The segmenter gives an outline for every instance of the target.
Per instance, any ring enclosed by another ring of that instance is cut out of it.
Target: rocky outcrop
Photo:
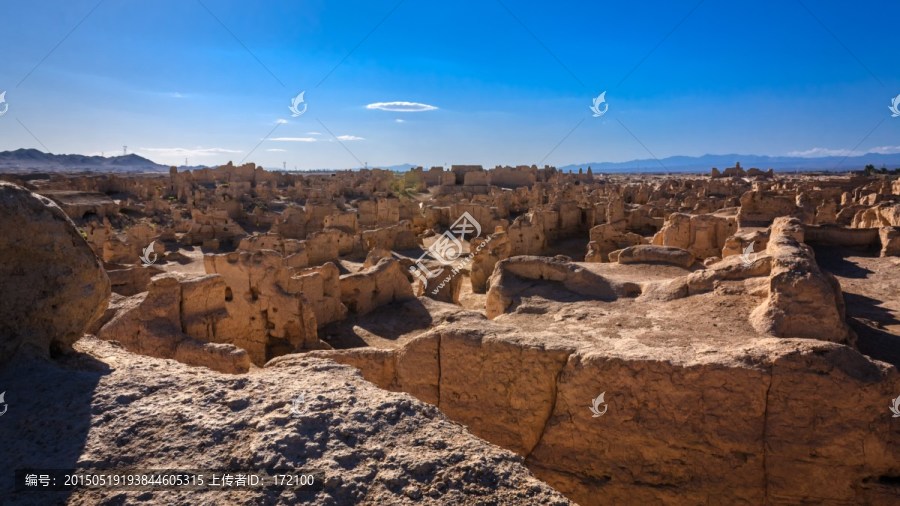
[[[205,245],[215,250],[220,243],[237,243],[248,234],[239,224],[234,221],[227,211],[215,209],[205,212],[194,208],[191,213],[191,218],[188,224],[189,230],[183,235],[183,240],[186,244],[199,245]]]
[[[279,253],[269,250],[262,250],[255,252],[238,252],[221,255],[205,255],[204,260],[206,272],[210,274],[219,274],[224,282],[224,291],[222,295],[228,315],[216,325],[217,341],[230,343],[247,350],[253,363],[261,365],[274,356],[291,350],[320,348],[324,345],[318,338],[316,313],[311,300],[323,299],[332,300],[334,295],[328,296],[324,293],[328,285],[309,278],[292,279],[299,272],[284,265],[284,259]],[[323,291],[310,292],[309,297],[301,291],[305,288],[310,289],[314,284]]]
[[[106,233],[103,241],[97,251],[104,262],[129,265],[134,264],[139,264],[143,250],[153,244],[153,252],[161,258],[165,251],[163,244],[154,240],[159,239],[159,233],[148,225],[138,224],[119,234],[114,234],[111,230]],[[100,240],[103,235],[95,233],[94,240]]]
[[[389,250],[405,250],[417,248],[419,245],[416,236],[413,232],[411,223],[407,219],[397,224],[382,228],[362,232],[362,239],[363,247],[368,251],[375,248],[381,248]]]
[[[737,222],[742,227],[762,227],[769,226],[776,217],[797,215],[800,210],[796,204],[796,200],[793,196],[772,194],[761,190],[753,190],[742,195],[740,199],[740,210],[737,216]]]
[[[571,355],[558,378],[554,411],[538,444],[526,460],[538,476],[580,503],[588,504],[600,494],[612,503],[702,503],[711,501],[754,504],[815,502],[821,504],[860,503],[890,503],[897,493],[886,477],[896,476],[900,454],[886,442],[898,433],[889,427],[883,406],[900,380],[896,370],[872,361],[850,349],[827,343],[760,343],[749,349],[744,359],[749,363],[699,361],[678,367],[663,361],[624,359],[597,354]],[[590,417],[588,396],[605,389],[610,412],[598,420]],[[652,401],[647,403],[645,392],[653,392]],[[881,435],[873,438],[872,429]]]
[[[625,232],[618,227],[608,223],[595,226],[590,229],[590,239],[585,257],[585,262],[610,262],[609,253],[618,250],[643,243],[643,239],[640,235],[630,232]]]
[[[0,278],[3,284],[3,295],[0,299],[0,365],[19,352],[46,356],[51,352],[68,350],[74,341],[80,338],[91,323],[103,314],[110,295],[110,282],[99,261],[73,223],[58,206],[49,199],[12,184],[0,182]]]
[[[884,257],[889,256],[900,256],[900,227],[882,227],[879,232],[879,236],[881,244],[880,256]]]
[[[497,263],[490,280],[490,288],[487,295],[486,308],[486,316],[493,319],[507,311],[528,289],[533,280],[545,280],[557,283],[566,291],[586,298],[609,301],[624,296],[637,296],[640,292],[640,288],[630,283],[621,284],[610,281],[582,267],[567,261],[553,258],[528,256],[515,256]]]
[[[509,241],[511,255],[540,255],[546,250],[548,242],[545,230],[545,221],[541,213],[533,212],[529,212],[518,217],[510,224],[507,230],[507,237]]]
[[[427,285],[423,286],[422,294],[427,297],[440,301],[458,304],[461,290],[463,277],[461,271],[454,266],[447,265],[435,268],[433,272],[436,274],[433,279],[430,279]]]
[[[753,254],[746,258],[733,255],[687,275],[660,282],[652,282],[644,285],[641,298],[660,301],[669,301],[711,292],[729,282],[739,281],[746,282],[741,291],[755,294],[759,290],[758,284],[764,282],[763,277],[768,276],[771,271],[772,258],[764,254]]]
[[[673,213],[667,219],[662,229],[654,235],[651,244],[662,246],[671,246],[681,248],[689,251],[698,258],[703,259],[720,255],[727,239],[737,231],[737,223],[734,217],[726,217],[708,214],[698,215],[689,215],[681,213]]]
[[[773,224],[765,252],[729,256],[724,260],[687,275],[661,282],[651,283],[644,287],[642,298],[657,300],[672,300],[710,292],[726,282],[756,279],[762,284],[755,283],[745,284],[741,291],[761,294],[765,300],[750,313],[750,322],[759,333],[780,337],[791,337],[815,339],[850,344],[854,342],[854,335],[845,322],[843,299],[839,283],[832,275],[821,270],[816,262],[811,248],[804,243],[804,226],[795,218],[777,218]]]
[[[481,504],[565,506],[571,502],[532,475],[519,456],[477,438],[433,407],[404,394],[386,392],[363,380],[357,371],[326,359],[304,358],[239,377],[132,354],[109,343],[88,338],[75,345],[84,354],[61,367],[53,363],[29,362],[0,370],[0,380],[10,407],[0,424],[0,440],[4,441],[3,457],[25,468],[188,469],[280,470],[300,474],[314,473],[316,486],[299,489],[216,487],[198,491],[183,488],[130,490],[81,487],[68,493],[13,490],[13,473],[0,473],[0,490],[5,504],[244,504],[290,505],[295,504],[368,504],[391,505],[445,504]],[[39,419],[43,430],[22,430]]]
[[[757,331],[780,337],[799,337],[846,343],[851,343],[854,337],[844,319],[844,303],[839,284],[833,276],[821,270],[816,263],[811,248],[803,243],[804,232],[803,225],[795,218],[784,217],[774,220],[766,252],[772,259],[772,269],[768,283],[768,294],[765,301],[751,313],[751,322]]]
[[[147,266],[143,265],[134,265],[122,267],[111,264],[107,266],[106,271],[111,283],[111,288],[114,293],[125,296],[131,296],[141,292],[146,291],[152,277],[162,273],[162,269],[154,265]]]
[[[98,192],[66,191],[65,190],[42,191],[42,195],[47,197],[54,201],[71,219],[80,219],[92,215],[101,218],[110,215],[114,215],[119,212],[119,205],[105,194]]]
[[[340,276],[341,300],[351,312],[357,314],[365,314],[380,306],[393,302],[409,300],[414,298],[412,287],[399,263],[395,260],[388,258],[383,258],[375,266],[357,273]]]
[[[722,259],[734,255],[741,255],[746,251],[750,254],[761,252],[765,250],[768,240],[768,230],[756,230],[751,232],[739,232],[732,236],[727,238],[722,250]],[[750,250],[746,250],[749,246]]]
[[[492,234],[487,238],[475,238],[470,242],[474,252],[470,269],[470,277],[473,293],[485,293],[487,289],[487,282],[497,262],[511,256],[512,250],[508,236],[505,231],[500,230]]]
[[[317,326],[321,328],[329,323],[340,320],[346,317],[348,310],[341,300],[340,271],[334,263],[329,262],[318,267],[296,270],[285,283],[286,289],[289,293],[302,294],[305,301],[310,307],[315,315]]]
[[[190,365],[201,366],[225,373],[242,373],[248,371],[251,363],[247,351],[231,343],[221,342],[216,330],[223,320],[229,318],[225,305],[225,284],[220,276],[205,276],[201,278],[184,280],[174,275],[159,275],[152,280],[147,291],[120,302],[118,312],[97,333],[102,340],[116,341],[130,351],[152,357],[171,359]]]
[[[688,251],[680,248],[668,246],[644,245],[636,245],[621,250],[616,257],[618,263],[623,264],[648,263],[658,263],[672,265],[688,269],[695,265],[697,259]]]
[[[853,228],[874,228],[890,226],[900,226],[900,204],[893,204],[886,202],[873,207],[857,212],[854,216],[850,226]]]
[[[406,392],[432,404],[482,438],[521,454],[535,474],[580,504],[597,504],[597,497],[614,504],[705,503],[712,500],[730,504],[803,503],[890,503],[899,493],[891,483],[900,472],[900,451],[891,443],[900,433],[890,422],[889,401],[900,386],[900,375],[895,368],[868,358],[845,346],[821,341],[763,338],[749,338],[726,350],[674,356],[663,348],[641,346],[629,339],[579,346],[568,330],[557,336],[535,331],[526,336],[500,324],[476,322],[465,326],[447,325],[419,337],[397,350],[353,349],[312,353],[360,368],[365,378],[386,389]],[[598,418],[591,413],[591,399],[605,392],[604,414]],[[300,358],[281,357],[267,367],[289,365]]]

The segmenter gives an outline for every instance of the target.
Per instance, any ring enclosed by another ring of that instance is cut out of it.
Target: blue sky
[[[0,92],[5,91],[9,112],[0,118],[0,150],[28,147],[59,153],[119,154],[123,147],[161,163],[212,164],[246,160],[271,168],[340,168],[400,164],[564,164],[712,153],[793,154],[840,154],[855,151],[900,152],[900,118],[892,118],[888,107],[900,91],[900,2],[793,1],[739,2],[720,0],[613,2],[487,0],[450,2],[380,0],[285,2],[195,1],[74,0],[60,1],[7,0],[3,4],[4,27],[0,34]],[[435,107],[428,111],[398,112],[371,104],[409,102]],[[589,106],[605,90],[609,112],[593,118]],[[307,112],[293,118],[288,106],[302,90]]]

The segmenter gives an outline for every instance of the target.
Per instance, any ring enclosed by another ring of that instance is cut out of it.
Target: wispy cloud
[[[837,156],[859,156],[871,153],[878,154],[895,154],[900,153],[900,146],[879,146],[864,150],[835,149],[829,148],[817,147],[806,150],[796,151],[792,151],[787,154],[790,156],[803,157],[807,158]]]
[[[407,121],[405,120],[400,118],[396,118],[395,121],[397,123],[404,123]]]
[[[394,101],[392,102],[379,102],[366,105],[366,108],[372,110],[379,110],[397,112],[419,112],[437,110],[438,107],[431,105],[422,103],[402,101]]]
[[[311,136],[309,137],[277,137],[266,139],[270,141],[283,142],[301,142],[305,143],[326,142],[333,142],[334,139],[327,139]],[[338,141],[357,141],[366,140],[362,137],[352,135],[340,135],[336,137]],[[316,132],[307,132],[309,134],[322,135]]]
[[[271,149],[267,149],[264,151],[271,152],[285,152],[288,150],[277,148],[273,148]]]
[[[284,142],[317,142],[318,139],[314,137],[274,137],[274,138],[267,139],[271,141]]]
[[[842,156],[849,156],[852,152],[846,149],[833,149],[818,147],[817,147],[806,150],[788,152],[788,156],[803,157],[809,157]]]
[[[285,119],[279,119],[275,122],[278,124],[286,124],[289,122]]]
[[[145,152],[154,154],[160,156],[197,157],[212,156],[223,154],[231,154],[242,153],[242,150],[234,150],[222,148],[204,148],[200,147],[194,148],[183,148],[179,147],[167,148],[147,148],[143,147],[136,150],[139,152]]]
[[[900,153],[900,146],[881,146],[875,147],[870,149],[869,152],[873,153],[884,154],[895,154]]]

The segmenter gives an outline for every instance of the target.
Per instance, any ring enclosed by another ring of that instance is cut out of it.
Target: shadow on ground
[[[879,265],[876,251],[868,249],[827,247],[815,249],[817,261],[822,268],[843,279],[841,285],[846,308],[847,321],[858,337],[858,350],[872,358],[900,367],[900,336],[893,329],[900,327],[900,322],[891,309],[885,307],[885,303],[897,295],[891,292],[890,286],[884,278],[892,274],[887,272],[877,272],[859,263],[864,262],[870,265]]]
[[[102,377],[110,372],[107,365],[85,354],[73,353],[54,361],[38,358],[17,358],[0,368],[0,391],[5,391],[7,411],[0,419],[0,444],[3,448],[0,462],[0,504],[65,504],[70,492],[14,492],[14,473],[16,469],[73,469],[81,458],[91,425],[92,405],[95,390]]]
[[[396,341],[402,336],[413,333],[423,332],[430,328],[434,322],[429,311],[420,300],[416,299],[403,303],[394,303],[379,307],[370,313],[360,316],[354,315],[340,321],[334,322],[323,327],[319,332],[320,337],[333,347],[339,349],[366,347],[372,344],[365,339],[371,336],[391,341]]]

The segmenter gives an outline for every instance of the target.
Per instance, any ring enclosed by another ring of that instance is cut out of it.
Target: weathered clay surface
[[[660,263],[678,266],[687,269],[695,264],[696,258],[689,251],[676,247],[668,246],[646,245],[637,245],[628,247],[620,251],[617,257],[617,262],[621,264],[638,263]]]
[[[667,219],[663,227],[652,239],[652,244],[663,246],[671,246],[687,250],[699,258],[706,258],[712,256],[719,256],[727,238],[737,230],[737,221],[732,217],[723,217],[709,214],[697,215],[690,215],[678,213],[673,213]]]
[[[487,295],[486,314],[489,318],[493,318],[505,312],[529,286],[531,280],[545,280],[559,283],[567,290],[576,295],[599,300],[613,300],[622,296],[634,296],[640,293],[636,285],[627,283],[623,284],[611,282],[592,272],[569,262],[544,257],[520,256],[501,261],[496,265],[490,281],[491,287]]]
[[[884,257],[889,256],[900,256],[900,227],[895,226],[891,227],[882,227],[879,231],[879,236],[881,244],[880,256]]]
[[[766,252],[772,259],[772,270],[769,278],[768,297],[751,315],[751,320],[757,331],[781,337],[800,337],[848,343],[853,342],[853,334],[845,323],[844,306],[839,283],[829,274],[818,267],[811,249],[803,243],[803,227],[796,218],[777,218],[773,224]]]
[[[0,299],[0,365],[18,352],[47,355],[52,351],[66,350],[83,334],[91,322],[103,314],[110,295],[110,282],[100,263],[72,222],[59,207],[47,198],[36,195],[16,185],[0,182],[0,229],[3,237],[0,241],[0,276],[4,292]]]
[[[312,358],[239,377],[187,366],[176,362],[132,354],[107,342],[85,338],[75,345],[80,353],[66,359],[62,366],[41,361],[19,361],[0,371],[9,408],[0,425],[5,458],[21,467],[145,469],[267,469],[315,473],[323,485],[319,490],[124,491],[112,489],[81,489],[71,493],[12,493],[13,472],[0,473],[0,493],[8,504],[285,504],[465,504],[564,505],[570,502],[531,475],[518,456],[475,437],[434,408],[407,395],[386,392],[363,380],[356,371],[327,360]]]
[[[340,277],[341,300],[352,313],[365,314],[380,306],[391,302],[408,300],[413,298],[412,288],[398,262],[392,259],[386,258],[381,260],[374,266],[361,272],[347,275]]]
[[[132,297],[122,302],[116,314],[96,334],[102,339],[117,342],[133,352],[160,358],[171,358],[187,364],[205,367],[227,373],[243,373],[248,371],[251,363],[249,355],[245,349],[226,342],[217,342],[216,326],[229,315],[225,308],[225,285],[220,276],[208,276],[201,278],[183,280],[173,275],[162,275],[153,279],[147,292]]]
[[[206,271],[220,275],[224,283],[224,290],[220,295],[228,316],[217,323],[215,341],[231,343],[247,350],[253,363],[260,365],[272,357],[272,348],[301,349],[314,349],[321,346],[317,336],[316,314],[310,301],[301,291],[304,287],[309,288],[314,279],[291,279],[295,271],[285,266],[283,255],[271,250],[262,250],[252,253],[244,252],[221,255],[208,255],[204,258]],[[320,300],[325,300],[326,284],[319,284],[320,291],[310,291],[310,296]]]
[[[897,491],[880,477],[897,476],[900,451],[891,443],[900,433],[885,414],[884,404],[900,386],[898,370],[841,345],[819,341],[748,337],[746,324],[737,333],[741,344],[711,347],[698,356],[687,342],[666,350],[626,338],[592,337],[590,321],[568,321],[564,331],[550,327],[523,335],[509,324],[445,325],[394,350],[339,350],[314,353],[358,367],[366,378],[385,389],[408,392],[434,405],[484,439],[518,452],[537,475],[580,504],[597,504],[597,496],[614,503],[752,503],[815,502],[833,504],[852,502],[887,504]],[[603,392],[608,408],[600,418],[590,412],[591,398]],[[303,358],[281,357],[277,362],[281,366]],[[804,486],[796,487],[798,473],[804,477]]]

